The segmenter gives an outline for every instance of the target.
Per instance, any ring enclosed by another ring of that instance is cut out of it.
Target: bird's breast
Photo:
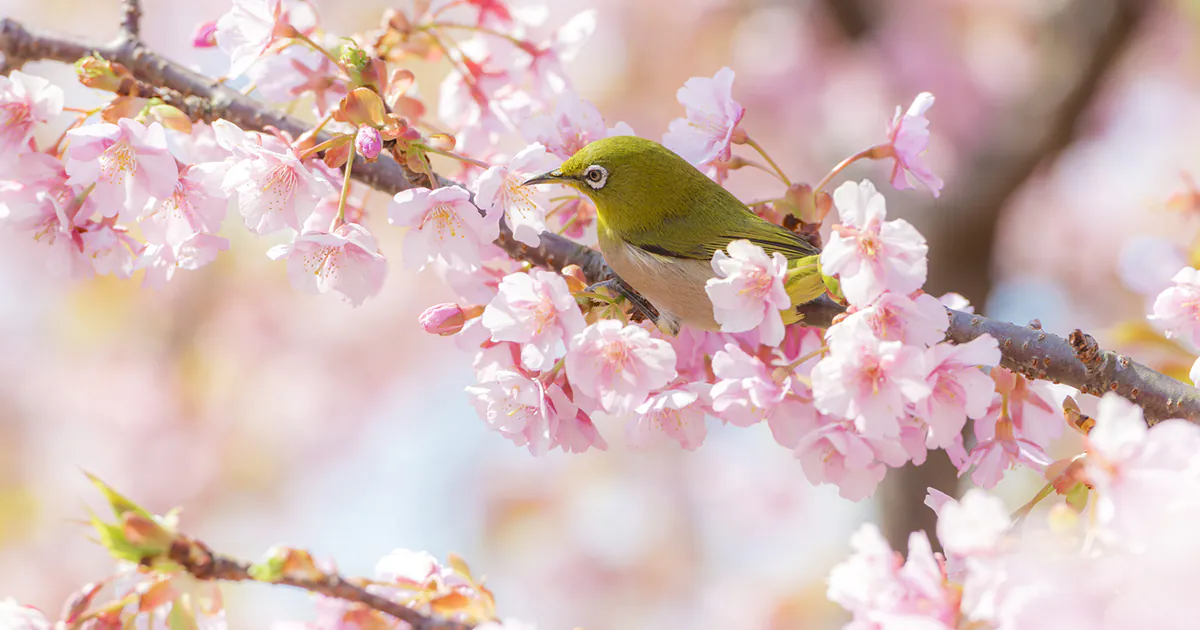
[[[706,281],[714,276],[711,265],[708,261],[668,257],[646,251],[600,230],[599,239],[600,248],[610,266],[622,279],[650,301],[659,311],[675,318],[692,327],[707,330],[717,330],[720,326],[714,321],[712,304],[705,290]]]

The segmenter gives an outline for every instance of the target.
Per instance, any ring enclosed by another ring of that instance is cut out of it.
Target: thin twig
[[[987,333],[999,341],[1004,365],[1032,377],[1064,383],[1090,393],[1113,391],[1141,405],[1150,424],[1176,416],[1200,423],[1200,390],[1109,352],[1103,354],[1110,359],[1100,369],[1090,372],[1066,340],[1051,334],[952,310],[947,339],[960,344]],[[32,32],[11,19],[0,20],[0,47],[9,65],[44,59],[69,63],[94,52],[126,66],[140,80],[162,89],[163,99],[195,119],[207,122],[222,118],[250,130],[262,131],[271,126],[299,137],[308,127],[303,121],[271,110],[268,106],[164,58],[133,40],[122,39],[106,46],[91,46],[56,36]],[[496,243],[513,258],[557,270],[572,264],[580,266],[590,283],[613,277],[600,252],[550,232],[542,232],[537,248],[517,242],[504,224]],[[374,162],[359,162],[353,168],[354,179],[390,195],[415,186],[415,177],[393,159],[382,156]],[[828,299],[819,299],[800,308],[810,326],[827,327],[842,308]],[[438,185],[451,185],[451,181],[438,177]]]

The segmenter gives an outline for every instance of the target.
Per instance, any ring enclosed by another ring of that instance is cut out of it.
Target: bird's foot
[[[678,333],[680,324],[678,320],[668,314],[662,314],[647,300],[621,279],[614,277],[614,278],[593,284],[585,290],[590,293],[602,288],[608,289],[612,294],[621,296],[632,305],[631,320],[637,322],[649,320],[662,331],[673,336]]]

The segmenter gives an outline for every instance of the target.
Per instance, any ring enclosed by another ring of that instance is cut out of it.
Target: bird
[[[618,279],[649,300],[658,313],[653,322],[666,333],[677,335],[682,324],[708,331],[720,330],[705,285],[715,274],[711,261],[716,251],[726,249],[731,242],[742,238],[762,247],[769,256],[778,252],[788,260],[789,274],[785,284],[794,308],[783,313],[784,323],[794,323],[802,318],[796,307],[823,294],[820,274],[800,269],[814,269],[819,249],[792,231],[759,217],[735,196],[676,153],[655,141],[635,136],[612,136],[588,143],[557,168],[526,180],[522,185],[561,184],[575,188],[591,199],[597,210],[598,247]],[[637,298],[624,292],[638,307]],[[621,290],[610,281],[606,286]]]

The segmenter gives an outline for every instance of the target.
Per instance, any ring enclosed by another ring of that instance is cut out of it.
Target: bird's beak
[[[562,171],[557,169],[552,171],[533,177],[522,183],[522,186],[526,186],[547,183],[555,183],[563,181],[569,178],[563,176]]]

